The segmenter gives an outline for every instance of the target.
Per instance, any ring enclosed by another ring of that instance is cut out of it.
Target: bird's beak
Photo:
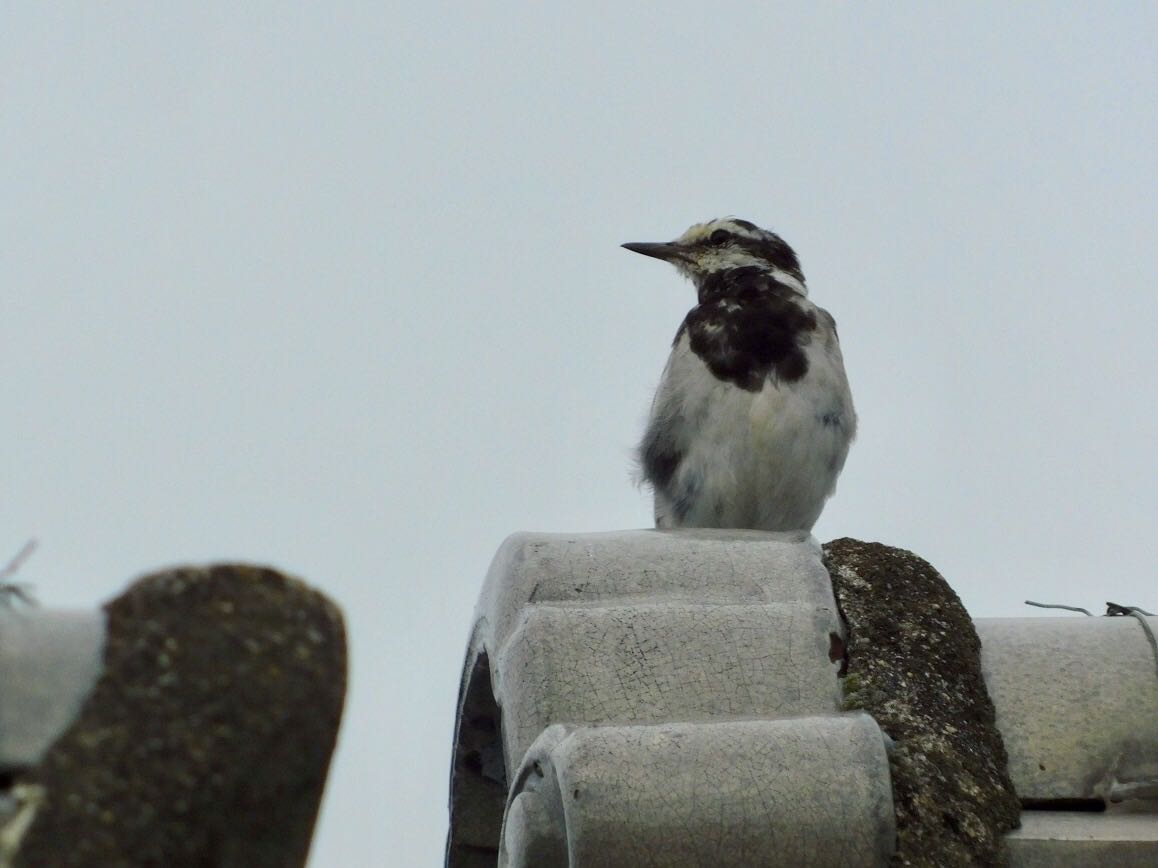
[[[630,242],[620,245],[625,249],[669,262],[676,260],[688,260],[687,251],[677,244],[669,242]]]

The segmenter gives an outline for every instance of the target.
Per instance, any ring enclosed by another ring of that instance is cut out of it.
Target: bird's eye
[[[730,238],[730,234],[727,230],[719,229],[713,232],[709,237],[709,242],[714,245],[721,246],[729,242]]]

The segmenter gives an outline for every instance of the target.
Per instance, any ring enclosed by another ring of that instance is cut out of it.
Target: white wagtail
[[[625,243],[623,248],[670,262],[694,283],[699,299],[681,324],[655,397],[638,454],[644,480],[654,489],[656,527],[713,527],[782,530],[811,529],[834,490],[857,425],[833,317],[807,299],[807,287],[795,252],[779,236],[742,219],[724,218],[693,226],[675,241],[664,243]]]

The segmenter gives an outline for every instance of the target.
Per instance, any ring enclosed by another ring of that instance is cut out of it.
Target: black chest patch
[[[769,376],[776,380],[790,382],[801,379],[808,372],[808,360],[804,350],[817,326],[816,314],[797,305],[791,290],[776,281],[767,271],[754,267],[744,267],[716,273],[707,278],[699,290],[700,304],[689,312],[677,334],[676,341],[686,330],[692,351],[704,361],[716,377],[749,391],[759,391]]]

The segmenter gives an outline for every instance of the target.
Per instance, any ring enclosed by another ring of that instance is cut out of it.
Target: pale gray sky
[[[934,562],[977,616],[1027,615],[1025,597],[1098,607],[1106,600],[1158,607],[1156,368],[1158,6],[1150,2],[1102,4],[703,4],[657,4],[13,3],[0,12],[0,408],[0,553],[37,536],[42,547],[23,573],[48,605],[97,604],[141,572],[171,563],[236,558],[270,563],[305,577],[344,605],[352,642],[352,690],[312,865],[440,865],[446,821],[446,786],[458,671],[478,587],[494,549],[511,530],[591,531],[648,525],[651,505],[630,483],[630,453],[675,329],[694,297],[672,269],[617,248],[620,241],[668,239],[698,220],[732,213],[777,230],[799,251],[814,299],[836,315],[862,425],[838,491],[815,531],[820,540],[847,535],[905,546]]]

